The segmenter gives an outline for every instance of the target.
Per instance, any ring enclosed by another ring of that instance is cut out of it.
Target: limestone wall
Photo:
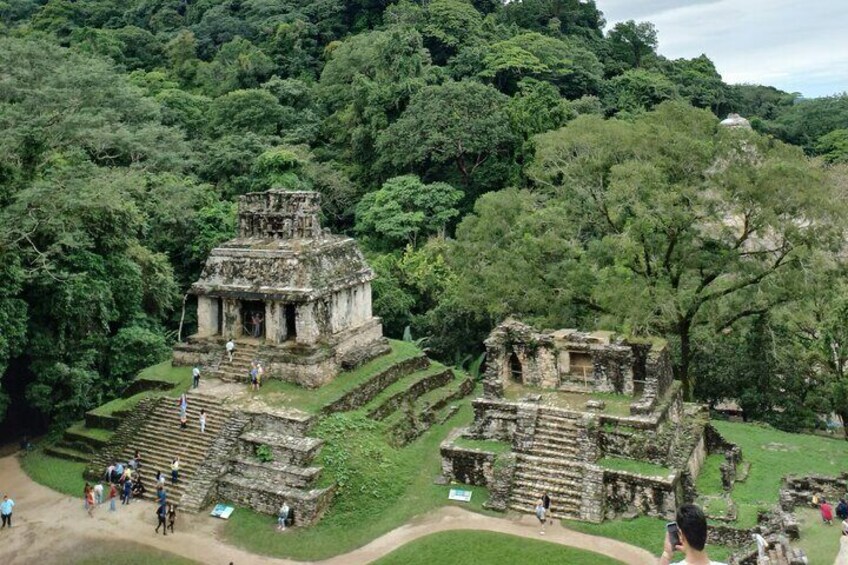
[[[680,484],[680,476],[676,473],[670,477],[660,478],[648,477],[622,471],[605,470],[603,479],[605,503],[605,519],[612,519],[622,516],[644,515],[666,519],[673,519],[677,507],[682,501],[682,488]]]
[[[295,525],[300,526],[312,525],[318,521],[332,500],[333,489],[318,489],[305,492],[292,489],[280,489],[273,485],[245,481],[225,480],[218,484],[217,491],[217,499],[230,501],[238,505],[248,507],[258,512],[275,516],[284,501],[294,510],[295,520]]]
[[[440,449],[442,460],[442,475],[454,481],[465,484],[477,486],[486,486],[492,483],[494,479],[494,465],[497,454],[479,450],[460,447],[450,444],[443,444]]]

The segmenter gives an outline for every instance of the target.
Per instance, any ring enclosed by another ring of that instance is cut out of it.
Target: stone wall
[[[483,399],[476,399],[471,402],[474,410],[474,423],[469,432],[471,436],[480,439],[490,439],[509,443],[513,443],[518,425],[519,413],[519,404],[506,401]]]
[[[584,468],[582,495],[580,507],[580,519],[586,521],[593,523],[601,523],[604,518],[604,513],[606,493],[605,491],[604,480],[605,473],[603,469],[596,465],[586,464]]]
[[[448,442],[444,442],[439,449],[442,459],[442,475],[449,479],[460,483],[477,486],[486,486],[492,484],[494,477],[494,464],[497,457],[495,453],[475,449],[460,447]]]
[[[295,520],[295,525],[302,526],[312,525],[318,521],[332,500],[333,489],[317,489],[304,492],[292,489],[280,489],[273,485],[228,479],[218,484],[217,491],[217,499],[229,501],[238,505],[248,507],[258,512],[275,516],[284,501],[294,510]]]
[[[676,473],[670,477],[660,478],[648,477],[622,471],[605,470],[603,474],[603,482],[605,497],[605,519],[613,519],[623,516],[631,516],[642,515],[668,519],[673,519],[678,505],[682,502],[682,489],[680,485],[680,475]]]
[[[810,507],[813,495],[822,497],[835,504],[840,498],[844,498],[848,492],[848,472],[844,472],[837,476],[818,475],[796,476],[785,477],[780,491],[780,506],[785,511],[792,511],[798,505],[805,507]]]
[[[388,367],[375,375],[364,384],[347,393],[337,400],[323,408],[321,412],[325,415],[340,412],[354,410],[366,404],[372,400],[383,390],[403,377],[414,372],[427,368],[430,363],[429,359],[423,355],[418,356],[403,360]]]
[[[507,510],[511,493],[515,473],[517,466],[514,453],[505,453],[498,456],[493,467],[493,475],[488,485],[489,495],[489,499],[484,503],[484,507],[490,509],[503,512]]]
[[[175,344],[173,348],[172,361],[172,366],[184,366],[217,367],[224,352],[225,342],[223,338],[219,339],[211,338],[199,339],[195,336],[191,336],[186,341]]]
[[[451,382],[456,377],[451,369],[446,369],[435,374],[427,376],[415,382],[406,389],[395,394],[388,398],[381,404],[368,412],[367,417],[381,421],[396,411],[403,404],[411,401],[434,389],[439,388]]]

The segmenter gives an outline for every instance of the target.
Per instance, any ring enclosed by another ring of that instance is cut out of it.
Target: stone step
[[[537,421],[537,426],[542,423],[567,427],[577,427],[580,418],[571,417],[557,413],[549,412],[544,409],[540,409]]]
[[[548,453],[554,453],[560,456],[566,456],[573,457],[579,450],[579,446],[574,444],[556,442],[544,440],[540,440],[536,437],[528,451],[531,453],[535,453],[538,451]]]
[[[566,440],[570,441],[579,439],[579,435],[576,429],[551,428],[547,427],[539,427],[537,426],[535,430],[535,436],[538,437]]]
[[[524,479],[533,481],[550,480],[555,482],[560,481],[570,484],[576,482],[582,483],[583,476],[582,472],[562,470],[555,471],[551,470],[540,470],[535,468],[523,467],[517,467],[515,474],[516,479]]]
[[[556,493],[560,498],[567,499],[579,499],[581,495],[582,481],[579,482],[575,481],[569,484],[564,484],[561,482],[555,482],[547,479],[539,481],[530,481],[523,479],[515,480],[512,488],[527,492],[548,492],[550,496]]]
[[[511,492],[511,501],[520,501],[535,506],[535,502],[540,499],[543,493],[548,492],[552,499],[560,509],[564,509],[568,508],[575,509],[579,509],[583,495],[579,492],[558,490],[550,485],[536,484],[532,485],[516,485]]]
[[[554,448],[538,446],[532,446],[526,454],[542,458],[549,459],[574,460],[579,454],[579,450],[568,451],[563,448]]]
[[[542,456],[529,453],[518,452],[515,457],[520,464],[528,464],[535,468],[548,468],[556,470],[562,469],[565,470],[575,470],[582,473],[582,466],[581,462],[576,462],[570,459],[559,457]]]
[[[548,514],[548,518],[552,520],[573,519],[580,519],[579,510],[559,511],[552,507],[551,511]],[[535,514],[535,501],[530,506],[519,502],[511,502],[508,506],[509,509],[523,514]]]

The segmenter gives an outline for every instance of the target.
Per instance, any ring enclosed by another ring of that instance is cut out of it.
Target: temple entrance
[[[245,337],[264,338],[265,328],[265,303],[261,301],[243,301],[241,304],[242,322],[244,330]]]
[[[296,319],[296,308],[294,304],[285,304],[284,310],[286,329],[286,341],[295,340],[297,336]]]
[[[512,381],[518,383],[523,383],[523,375],[522,366],[516,354],[514,352],[510,355],[509,362],[510,372],[510,376]]]
[[[214,299],[215,300],[214,304],[216,309],[216,331],[217,335],[223,335],[223,322],[224,318],[223,313],[224,308],[223,305],[223,298],[219,297]]]

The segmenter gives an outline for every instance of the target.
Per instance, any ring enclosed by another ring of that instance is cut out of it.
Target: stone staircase
[[[145,498],[155,499],[155,476],[157,470],[166,475],[166,488],[169,502],[179,504],[184,493],[194,478],[199,467],[205,460],[210,447],[221,432],[230,418],[230,410],[222,405],[218,398],[195,392],[189,392],[187,413],[188,423],[186,430],[180,429],[179,412],[176,399],[170,398],[159,399],[148,415],[125,445],[121,459],[128,462],[137,448],[141,456],[140,476],[147,490]],[[178,484],[172,485],[170,479],[171,461],[176,457],[180,457],[180,471]],[[205,410],[207,420],[205,433],[201,433],[199,427],[199,416],[201,408]]]
[[[578,429],[575,423],[575,417],[566,412],[540,408],[538,413],[534,437],[530,447],[516,454],[517,465],[514,477],[509,507],[522,513],[533,512],[536,503],[543,493],[547,492],[552,500],[550,515],[554,519],[579,519],[582,496],[584,471],[579,449]]]
[[[207,376],[212,376],[217,377],[226,382],[241,382],[248,383],[251,364],[259,354],[259,344],[250,342],[237,342],[231,363],[228,355],[225,350],[216,368],[207,368],[205,372]]]

